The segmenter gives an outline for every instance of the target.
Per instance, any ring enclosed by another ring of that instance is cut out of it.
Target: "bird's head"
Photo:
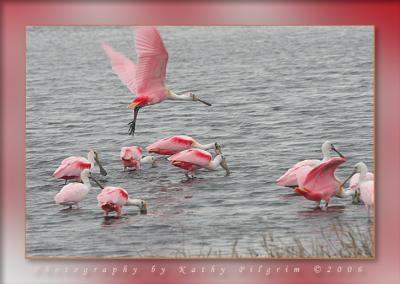
[[[208,106],[212,106],[213,105],[209,103],[203,100],[202,100],[195,95],[194,93],[190,92],[189,91],[188,95],[191,99],[193,101],[198,101]]]
[[[331,151],[333,151],[337,153],[341,158],[345,158],[335,147],[333,143],[330,141],[325,141],[322,146],[322,151],[323,153],[327,153]]]

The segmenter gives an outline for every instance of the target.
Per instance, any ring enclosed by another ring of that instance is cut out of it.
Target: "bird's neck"
[[[167,99],[172,100],[176,100],[191,101],[192,99],[189,92],[184,93],[179,95],[170,90],[169,90],[167,95]]]
[[[148,156],[143,158],[140,160],[141,165],[142,164],[148,164],[153,163],[153,160],[151,156]]]
[[[96,162],[92,153],[90,151],[88,154],[88,160],[91,164],[91,168],[93,168],[93,167],[96,163]]]
[[[330,159],[331,157],[331,153],[329,148],[328,147],[324,147],[324,146],[323,144],[322,151],[323,157],[322,161],[326,161]]]
[[[222,160],[222,156],[221,155],[217,155],[211,162],[210,160],[209,166],[208,164],[207,169],[212,170],[216,170],[216,169],[220,164]]]
[[[216,143],[202,144],[201,144],[196,141],[193,142],[193,147],[196,148],[204,150],[213,149],[215,144]]]
[[[346,198],[347,196],[351,196],[355,194],[355,192],[350,190],[345,190],[342,184],[340,184],[339,187],[338,192],[336,194],[337,197],[342,198]]]
[[[89,189],[91,188],[91,184],[89,178],[86,176],[82,176],[81,179],[82,183],[86,185]]]
[[[128,206],[136,206],[140,208],[142,203],[142,200],[140,199],[132,199],[128,198],[125,205]]]
[[[368,172],[367,168],[362,167],[360,170],[360,174],[358,183],[360,184],[361,183],[365,181],[367,176],[367,170]]]

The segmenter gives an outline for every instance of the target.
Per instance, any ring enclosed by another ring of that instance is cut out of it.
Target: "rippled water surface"
[[[349,224],[367,229],[367,212],[363,206],[352,205],[350,200],[333,199],[331,211],[313,211],[314,203],[299,196],[293,196],[291,190],[277,186],[275,180],[297,161],[321,157],[320,146],[326,140],[330,139],[349,160],[336,171],[339,178],[346,176],[356,162],[363,161],[373,170],[373,27],[163,27],[159,28],[169,53],[167,80],[170,87],[178,92],[190,90],[214,105],[210,108],[199,103],[176,103],[166,102],[143,109],[139,113],[135,137],[127,136],[128,123],[132,118],[132,111],[126,107],[134,97],[111,71],[110,63],[100,46],[101,41],[108,41],[115,48],[135,60],[134,31],[131,27],[32,27],[27,30],[27,56],[26,109],[27,113],[26,188],[26,248],[28,256],[119,256],[123,257],[170,256],[186,253],[195,255],[203,248],[211,248],[223,255],[230,256],[235,240],[239,251],[245,256],[248,249],[257,248],[263,235],[272,235],[285,243],[291,243],[294,236],[305,241],[319,238],[321,228],[327,228],[331,224]],[[99,152],[109,176],[101,177],[97,168],[94,173],[104,184],[124,187],[131,197],[145,199],[149,205],[149,214],[140,216],[135,208],[126,207],[122,218],[104,219],[95,199],[100,189],[93,187],[79,209],[65,210],[54,203],[54,195],[63,187],[63,181],[52,178],[52,174],[64,157],[75,155],[85,156],[91,147]],[[199,171],[195,180],[187,181],[180,169],[170,166],[164,158],[157,168],[145,167],[136,172],[122,172],[119,156],[121,146],[138,145],[144,147],[161,138],[177,134],[191,135],[202,143],[218,142],[224,145],[223,151],[232,172],[231,176],[225,178],[223,169],[213,172]]]

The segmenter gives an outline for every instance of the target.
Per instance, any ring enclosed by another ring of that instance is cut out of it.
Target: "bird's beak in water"
[[[198,101],[208,106],[212,106],[213,105],[205,101],[200,99],[196,96],[193,94],[193,99],[194,101]]]
[[[226,176],[229,176],[230,175],[230,171],[226,161],[224,158],[221,162],[221,164],[220,164],[222,168],[224,168],[226,172]]]
[[[352,176],[358,172],[355,170],[351,173],[352,174],[348,176],[348,177],[339,185],[343,187]]]
[[[332,150],[336,152],[341,158],[346,158],[335,148],[332,144]]]
[[[91,179],[102,189],[104,189],[104,186],[97,181],[93,176],[90,176]]]
[[[100,161],[96,155],[95,158],[94,158],[96,162],[99,167],[101,175],[106,176],[107,174],[107,172],[103,167]]]
[[[143,208],[140,208],[140,213],[143,214],[147,214],[147,203],[143,203],[145,204],[141,207]]]

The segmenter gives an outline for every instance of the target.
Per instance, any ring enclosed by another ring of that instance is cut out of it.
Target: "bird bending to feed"
[[[179,135],[177,136],[173,136],[161,139],[145,148],[150,153],[155,153],[161,155],[172,155],[180,152],[186,150],[193,148],[197,148],[202,150],[215,149],[217,148],[218,143],[201,144],[191,137],[183,135]]]
[[[85,169],[92,169],[96,165],[98,166],[102,175],[106,177],[107,173],[103,167],[100,161],[99,154],[95,151],[91,149],[88,153],[88,158],[72,156],[64,159],[61,164],[56,170],[53,174],[53,176],[59,179],[64,179],[65,183],[69,180],[79,181],[81,172]]]
[[[334,157],[330,159],[321,163],[317,166],[313,168],[303,168],[300,172],[298,179],[298,187],[295,188],[295,192],[296,192],[308,199],[316,202],[319,208],[321,200],[325,200],[325,207],[328,207],[331,198],[336,195],[343,190],[342,183],[335,177],[335,172],[339,165],[340,165],[346,161],[346,159],[341,157]]]
[[[89,178],[96,180],[92,176],[89,169],[84,169],[80,174],[80,178],[83,183],[78,182],[70,183],[64,186],[60,191],[60,192],[55,195],[54,199],[57,204],[65,206],[69,206],[69,208],[72,208],[72,205],[76,205],[79,209],[79,204],[87,195],[91,188],[91,186]]]
[[[343,183],[343,184],[353,176],[359,174],[358,182],[355,186],[356,193],[367,208],[368,214],[368,218],[370,221],[370,208],[374,206],[374,182],[372,173],[368,173],[368,169],[365,163],[360,162],[355,165],[352,173]],[[370,178],[372,174],[372,179]],[[368,178],[368,174],[370,174],[369,176]]]
[[[211,107],[211,104],[200,99],[192,93],[189,92],[178,95],[169,89],[166,84],[166,70],[168,59],[168,53],[158,31],[155,27],[137,27],[135,37],[135,46],[137,57],[137,62],[136,64],[122,54],[114,50],[110,45],[103,43],[102,46],[105,52],[111,61],[112,69],[119,77],[123,84],[127,86],[129,90],[137,96],[129,106],[134,112],[133,120],[129,124],[129,134],[134,136],[137,115],[139,110],[143,107],[159,103],[165,100],[188,101],[199,101]]]
[[[297,163],[292,167],[283,175],[276,181],[278,185],[288,187],[294,188],[298,186],[297,179],[297,175],[302,171],[304,175],[304,168],[308,169],[313,168],[317,166],[323,162],[329,160],[331,157],[331,151],[335,151],[340,157],[345,158],[334,146],[330,141],[327,141],[322,144],[321,150],[322,150],[323,157],[322,161],[316,159],[308,160],[304,160]]]
[[[358,204],[360,200],[359,199],[359,191],[357,191],[359,182],[360,175],[359,173],[355,173],[351,178],[349,182],[349,188],[346,190],[353,194],[353,202],[354,204]],[[366,181],[370,181],[369,180],[373,181],[374,179],[374,174],[370,172],[367,172],[365,178]]]
[[[141,164],[145,164],[148,163],[153,165],[151,166],[155,166],[156,160],[156,158],[152,156],[142,157],[142,148],[138,146],[133,146],[129,147],[123,147],[121,148],[120,157],[122,164],[124,168],[124,171],[128,168],[140,169],[141,165]]]
[[[209,152],[199,149],[188,149],[173,155],[168,158],[172,165],[186,170],[185,175],[189,178],[193,178],[195,171],[201,168],[205,168],[209,170],[216,170],[219,165],[226,170],[226,175],[230,175],[230,172],[225,158],[221,151],[220,145],[217,145],[216,153],[217,153],[216,157],[212,160],[212,156]]]
[[[120,187],[105,187],[97,197],[99,207],[104,211],[104,216],[108,216],[109,213],[114,211],[117,212],[117,216],[120,217],[122,213],[122,206],[137,206],[139,209],[141,214],[147,214],[147,205],[145,201],[140,199],[130,199],[126,190]]]

